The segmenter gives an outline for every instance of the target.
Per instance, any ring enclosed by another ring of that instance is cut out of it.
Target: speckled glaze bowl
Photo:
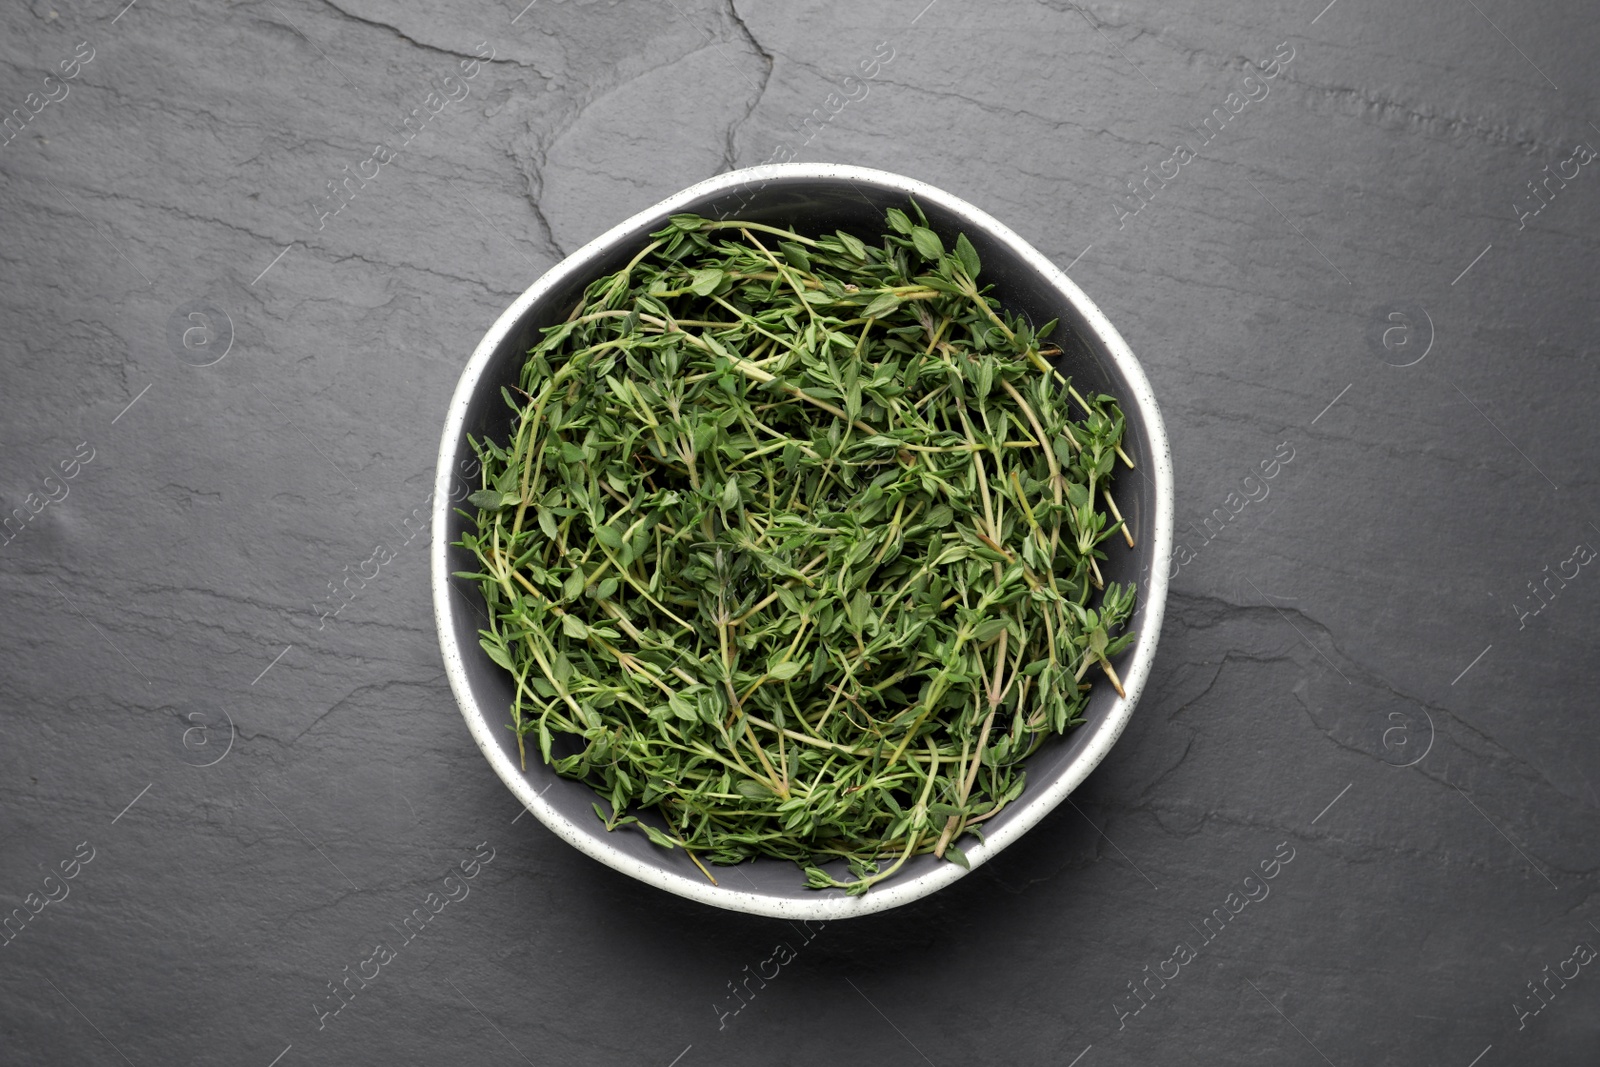
[[[503,313],[480,341],[460,379],[445,418],[433,499],[431,559],[434,608],[447,676],[469,730],[495,772],[523,805],[560,837],[597,860],[661,889],[717,907],[790,919],[836,919],[882,911],[925,896],[966,875],[964,868],[928,855],[914,857],[898,873],[861,896],[805,889],[803,873],[792,862],[768,859],[713,870],[720,884],[713,886],[681,850],[658,849],[640,832],[606,832],[591,807],[596,794],[586,785],[558,777],[534,755],[522,771],[510,722],[511,680],[477,644],[485,608],[475,584],[452,574],[474,568],[470,555],[456,546],[465,524],[451,500],[458,474],[472,458],[467,434],[505,441],[511,417],[500,395],[501,386],[517,381],[521,363],[541,328],[563,320],[590,280],[619,269],[675,213],[747,218],[815,233],[842,229],[868,235],[882,232],[884,210],[915,197],[948,247],[964,231],[982,259],[983,276],[1006,307],[1040,322],[1062,320],[1051,340],[1064,349],[1058,365],[1079,385],[1115,395],[1128,418],[1124,447],[1138,468],[1118,476],[1117,499],[1137,539],[1136,550],[1109,540],[1105,579],[1138,585],[1137,640],[1116,659],[1127,697],[1118,697],[1108,684],[1096,684],[1082,726],[1045,744],[1028,762],[1026,793],[986,825],[987,842],[962,841],[973,869],[1012,843],[1065,799],[1105,756],[1128,721],[1151,671],[1163,618],[1173,531],[1173,493],[1170,451],[1154,396],[1138,362],[1111,323],[1063,272],[1006,226],[967,202],[917,180],[871,169],[825,164],[780,164],[722,173],[669,197],[589,242],[540,278]]]

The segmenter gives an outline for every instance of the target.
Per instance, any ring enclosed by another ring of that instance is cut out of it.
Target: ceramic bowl
[[[521,803],[557,835],[588,855],[652,886],[717,907],[792,919],[828,920],[881,911],[926,896],[968,874],[961,866],[924,854],[862,896],[805,889],[802,871],[789,861],[765,859],[713,870],[720,884],[713,886],[680,849],[661,850],[639,832],[607,832],[590,806],[597,797],[587,785],[557,777],[531,749],[527,770],[521,769],[510,721],[511,679],[480,650],[477,631],[485,624],[484,604],[475,584],[452,574],[475,567],[469,554],[455,546],[467,522],[456,512],[460,472],[473,459],[467,434],[506,441],[511,419],[500,388],[517,380],[521,363],[541,328],[564,319],[590,280],[621,268],[674,213],[692,212],[711,217],[738,217],[790,227],[802,233],[882,233],[884,209],[915,199],[948,247],[964,231],[980,256],[984,276],[1006,308],[1039,323],[1061,319],[1051,341],[1064,349],[1057,362],[1078,387],[1116,395],[1127,418],[1124,447],[1137,469],[1119,467],[1115,496],[1137,540],[1133,550],[1117,539],[1106,542],[1105,580],[1138,583],[1137,640],[1116,658],[1126,698],[1098,678],[1081,726],[1041,747],[1027,762],[1027,791],[985,826],[986,842],[965,838],[962,846],[974,870],[1016,840],[1065,799],[1105,756],[1129,720],[1151,671],[1163,618],[1172,537],[1173,495],[1170,453],[1155,398],[1136,358],[1111,323],[1065,273],[993,216],[949,193],[907,177],[865,168],[826,164],[779,164],[726,172],[674,194],[587,243],[541,277],[504,312],[476,346],[450,402],[441,441],[433,500],[431,561],[434,608],[447,677],[471,734],[495,772]]]

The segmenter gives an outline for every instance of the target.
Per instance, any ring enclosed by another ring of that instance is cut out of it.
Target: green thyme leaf
[[[480,635],[485,656],[515,679],[509,715],[521,748],[596,791],[598,819],[715,865],[771,856],[796,862],[808,887],[860,894],[928,852],[969,867],[961,844],[1025,792],[1028,757],[1082,721],[1099,677],[1119,688],[1113,660],[1133,642],[1134,587],[1102,580],[1101,563],[1130,532],[1109,511],[1126,421],[1111,396],[1080,393],[1051,366],[1045,335],[978,286],[979,256],[963,234],[949,252],[915,203],[886,211],[884,233],[812,235],[757,221],[674,215],[624,270],[590,281],[567,321],[543,331],[504,397],[513,418],[504,440],[469,439],[483,470],[469,501],[476,521],[459,544],[473,555],[487,623]]]

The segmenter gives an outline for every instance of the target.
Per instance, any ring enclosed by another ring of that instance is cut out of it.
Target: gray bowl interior
[[[1007,309],[1027,315],[1036,325],[1061,320],[1050,340],[1064,350],[1057,363],[1081,392],[1091,389],[1118,397],[1129,420],[1123,447],[1139,469],[1130,471],[1118,464],[1114,494],[1139,543],[1131,551],[1120,538],[1105,543],[1109,560],[1101,566],[1106,580],[1150,586],[1157,539],[1148,536],[1157,505],[1152,443],[1132,398],[1134,390],[1088,319],[1054,283],[1039,274],[1008,241],[962,219],[954,208],[919,200],[932,228],[951,246],[958,232],[965,232],[982,259],[982,276]],[[710,193],[678,209],[715,217],[736,217],[785,226],[810,235],[842,229],[875,244],[887,207],[908,207],[904,192],[859,178],[776,177],[734,190]],[[564,320],[591,279],[618,270],[649,241],[648,234],[665,223],[666,211],[634,225],[575,274],[529,305],[495,350],[468,405],[465,432],[503,442],[510,436],[510,413],[500,395],[501,386],[516,382],[524,356],[543,328]],[[503,724],[498,743],[516,761],[516,744],[510,725],[511,680],[479,650],[477,629],[484,623],[484,604],[474,582],[452,576],[449,619],[465,665],[466,685],[491,724]],[[578,826],[591,825],[595,834],[639,863],[704,883],[704,878],[681,851],[656,848],[638,831],[605,832],[590,807],[597,797],[588,786],[553,775],[532,746],[525,776],[531,788]],[[1082,726],[1047,743],[1028,763],[1029,794],[1063,774],[1106,723],[1121,700],[1098,678]],[[781,901],[819,895],[802,887],[802,872],[788,861],[762,860],[713,871],[721,885]],[[447,521],[448,572],[473,569],[471,555],[454,545],[469,522],[453,509]],[[919,856],[869,894],[877,894],[947,864],[931,856]],[[1133,624],[1141,637],[1119,656],[1119,669],[1159,636],[1144,629],[1152,606],[1142,594]],[[440,460],[454,470],[473,455],[464,434]],[[1027,810],[1019,802],[992,820],[986,828],[991,838]]]

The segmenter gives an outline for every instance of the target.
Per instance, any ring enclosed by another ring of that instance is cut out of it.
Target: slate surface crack
[[[419,49],[459,59],[475,61],[482,63],[500,62],[511,63],[518,66],[527,66],[537,71],[531,64],[525,64],[511,58],[490,60],[475,54],[455,51],[449,48],[416,39],[395,25],[360,15],[347,10],[331,0],[322,0],[323,5],[337,12],[339,16],[356,23],[385,31]]]
[[[737,11],[735,0],[728,0],[727,7],[728,15],[751,47],[763,61],[764,69],[756,94],[750,100],[743,114],[728,127],[725,133],[723,167],[727,170],[737,169],[736,137],[739,130],[749,119],[764,97],[771,80],[774,69],[774,57],[761,45]]]

